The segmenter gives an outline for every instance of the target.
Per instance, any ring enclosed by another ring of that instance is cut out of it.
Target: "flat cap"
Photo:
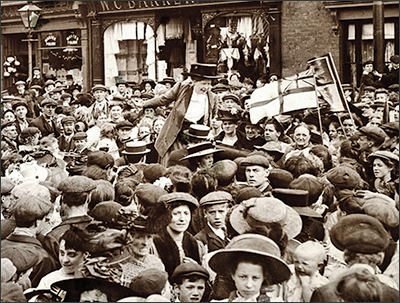
[[[359,184],[362,179],[358,172],[354,170],[354,169],[347,165],[340,165],[336,167],[329,170],[326,174],[328,181],[332,183],[332,184],[340,189],[353,189]]]
[[[377,89],[373,86],[366,86],[365,88],[364,86],[364,91],[374,91]]]
[[[62,125],[66,123],[76,123],[76,121],[75,117],[71,116],[66,116],[62,118],[61,123]]]
[[[376,145],[379,145],[383,143],[385,139],[386,135],[386,133],[380,128],[376,126],[363,126],[357,131],[362,135],[364,135],[375,142],[376,142]]]
[[[118,218],[120,209],[122,208],[122,205],[116,202],[112,201],[105,201],[97,204],[95,206],[92,210],[90,214],[96,220],[104,222],[116,222]]]
[[[355,252],[371,254],[372,253],[376,253],[384,251],[389,246],[389,235],[380,221],[370,215],[362,214],[351,214],[343,217],[333,226],[330,232],[330,237],[332,242],[335,247],[342,251],[346,249]]]
[[[374,197],[363,199],[363,203],[362,208],[365,214],[369,215],[377,219],[386,227],[391,228],[398,227],[399,223],[399,212],[395,205],[394,199],[392,204],[390,200],[384,199],[378,196],[374,196]]]
[[[41,105],[42,106],[51,105],[55,107],[57,106],[57,102],[54,100],[50,98],[46,98],[42,100]]]
[[[113,157],[108,153],[103,151],[96,151],[92,152],[88,155],[87,166],[96,165],[103,169],[107,169],[113,166],[115,162]]]
[[[24,195],[20,195],[16,200],[13,209],[13,214],[18,226],[18,222],[26,222],[35,221],[42,218],[49,213],[53,206],[50,199],[50,194],[49,190],[45,187],[38,184],[33,183],[29,186],[35,186],[36,189],[29,191],[33,193],[29,196],[26,192]],[[39,191],[47,191],[44,195],[40,194]],[[28,185],[22,184],[26,187]],[[35,192],[37,193],[35,196]]]
[[[283,169],[277,168],[273,168],[270,172],[268,179],[270,181],[270,185],[274,188],[287,188],[294,178],[292,174],[288,171]]]
[[[390,137],[399,136],[399,123],[397,122],[389,122],[380,126],[380,128],[384,130]]]
[[[44,87],[46,87],[50,85],[54,85],[55,87],[55,81],[54,81],[50,79],[46,81],[44,85]]]
[[[118,122],[116,126],[117,131],[119,129],[131,129],[135,126],[130,122],[125,120]]]
[[[15,186],[15,183],[9,178],[5,177],[1,177],[1,194],[6,194],[10,193]]]
[[[240,104],[240,100],[238,96],[232,93],[227,93],[222,96],[222,100],[224,101],[230,99],[228,100],[233,100],[235,103]]]
[[[87,133],[85,132],[78,132],[74,134],[72,139],[75,140],[80,140],[87,139]]]
[[[396,163],[400,162],[399,161],[399,156],[389,151],[383,150],[378,150],[369,155],[369,159],[373,160],[371,159],[379,158],[395,162]]]
[[[168,273],[159,269],[155,268],[150,268],[140,272],[138,276],[133,279],[129,287],[131,289],[138,293],[141,296],[145,298],[152,294],[160,294],[166,283],[168,279]]]
[[[324,185],[319,181],[317,177],[310,174],[304,174],[299,176],[299,177],[295,179],[289,184],[288,188],[293,189],[305,190],[308,191],[308,195],[309,195],[308,199],[310,205],[315,203],[318,199],[322,193],[324,189]]]
[[[268,160],[265,156],[259,155],[250,155],[241,161],[240,165],[243,166],[251,166],[256,165],[261,166],[265,168],[269,168],[270,166],[270,164]]]
[[[64,193],[62,194],[69,193],[74,193],[89,192],[96,188],[97,185],[95,181],[85,176],[72,176],[66,178],[59,183],[57,189]]]
[[[247,200],[251,198],[262,197],[262,193],[257,189],[254,187],[246,187],[239,190],[236,197],[235,204],[239,204],[243,201]]]
[[[189,194],[184,192],[174,192],[161,196],[158,201],[159,202],[163,202],[168,205],[174,202],[183,202],[187,204],[192,210],[198,207],[200,205],[199,204],[196,198]]]
[[[208,280],[209,276],[207,269],[196,263],[192,262],[186,262],[188,263],[183,263],[176,267],[170,279],[172,283],[176,282],[179,279],[183,277],[187,277],[191,276],[196,275],[203,277],[207,280]]]
[[[143,174],[146,180],[150,183],[152,183],[159,179],[161,177],[165,176],[167,169],[163,165],[156,163],[150,163],[150,164],[146,166],[143,170]]]
[[[22,85],[26,85],[26,82],[21,80],[20,80],[16,82],[15,81],[15,86]]]
[[[237,171],[238,167],[236,163],[231,160],[226,159],[215,162],[208,170],[208,172],[215,178],[219,181],[222,182],[231,180],[235,175]]]
[[[225,203],[233,202],[233,199],[231,194],[227,192],[223,191],[215,191],[209,193],[203,197],[202,197],[200,201],[200,205],[201,207],[218,204]]]
[[[41,132],[40,131],[37,127],[28,127],[24,129],[23,129],[20,134],[20,138],[26,138],[31,137],[36,134]]]
[[[22,100],[19,100],[15,102],[12,105],[12,109],[15,111],[17,107],[22,106],[23,106],[27,109],[28,109],[28,105],[27,102]]]
[[[106,86],[99,84],[95,85],[92,89],[92,92],[94,92],[98,90],[109,91],[109,90]]]
[[[139,200],[139,203],[143,205],[145,208],[149,206],[151,206],[157,204],[160,197],[169,193],[162,188],[153,184],[147,183],[142,183],[144,184],[140,184],[136,187],[135,194]]]
[[[399,91],[399,84],[393,84],[389,86],[388,85],[388,90],[393,91]]]

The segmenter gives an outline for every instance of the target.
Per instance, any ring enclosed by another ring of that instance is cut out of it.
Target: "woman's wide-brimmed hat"
[[[204,139],[204,140],[208,138],[208,135],[210,131],[210,127],[205,125],[199,124],[191,124],[187,130],[183,130],[183,132],[184,134],[194,138]]]
[[[254,234],[244,234],[234,237],[232,240],[224,249],[219,250],[210,258],[209,263],[210,268],[219,274],[230,274],[233,270],[232,265],[236,264],[235,259],[240,255],[256,256],[262,263],[269,273],[270,284],[277,284],[285,281],[289,279],[291,274],[290,270],[286,263],[280,258],[280,249],[274,241],[262,235]]]
[[[276,188],[272,190],[272,194],[277,198],[284,202],[287,205],[291,207],[298,212],[299,215],[309,217],[321,218],[323,217],[309,206],[309,194],[307,190],[296,189],[286,188]]]
[[[231,121],[236,122],[240,120],[241,118],[239,114],[237,113],[233,113],[232,111],[228,110],[219,110],[218,112],[218,116],[217,120],[226,121]]]
[[[211,142],[202,142],[188,147],[188,151],[189,155],[184,157],[180,159],[180,161],[189,159],[202,157],[211,154],[219,152],[221,152],[224,150],[218,149],[217,150]]]
[[[302,221],[300,215],[291,207],[285,204],[279,199],[272,197],[255,197],[244,201],[234,208],[229,219],[230,223],[234,230],[240,234],[251,231],[255,227],[273,223],[279,223],[289,239],[296,237],[301,232],[302,226]]]
[[[221,77],[216,75],[217,71],[217,65],[213,64],[195,63],[191,65],[190,72],[183,72],[182,75],[194,76],[197,77],[205,79],[217,79]]]
[[[125,145],[125,150],[121,152],[126,155],[143,155],[149,153],[151,150],[147,148],[147,143],[144,141],[135,141],[131,142],[127,142]]]
[[[107,295],[108,302],[115,302],[123,298],[133,296],[139,296],[136,292],[129,288],[123,286],[116,283],[101,279],[83,278],[76,279],[72,279],[64,280],[56,282],[51,285],[51,291],[65,302],[80,302],[80,297],[83,292],[91,290],[97,289]]]

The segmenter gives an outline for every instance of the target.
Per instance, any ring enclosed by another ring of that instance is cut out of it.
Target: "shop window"
[[[362,72],[362,62],[369,60],[374,60],[373,31],[373,22],[365,22],[359,21],[357,22],[349,22],[344,25],[345,52],[344,56],[343,77],[343,82],[352,84],[358,87]],[[398,54],[398,30],[396,31],[398,27],[398,20],[391,22],[387,22],[384,24],[385,44],[385,61],[387,65],[390,61],[390,57],[395,54]]]
[[[240,13],[225,14],[212,19],[207,25],[205,29],[205,58],[207,63],[211,63],[218,64],[218,72],[228,74],[238,71],[241,76],[242,80],[246,77],[256,80],[260,75],[265,75],[269,72],[270,62],[270,55],[269,51],[270,47],[270,24],[268,20],[269,16],[263,12],[256,14],[252,14],[245,12]]]
[[[148,78],[155,79],[156,77],[155,69],[156,67],[154,31],[150,26],[142,22],[130,21],[132,22],[122,22],[114,24],[107,28],[104,34],[105,85],[110,86],[114,86],[117,80],[122,80],[139,83],[141,82],[144,74],[148,74]]]
[[[80,37],[81,37],[81,33],[79,29],[75,30],[69,30],[50,32],[46,32],[40,33],[39,46],[42,69],[42,72],[49,78],[55,78],[58,80],[65,81],[67,73],[73,75],[75,82],[81,84],[83,80],[82,69],[82,53]]]
[[[175,78],[175,80],[180,80],[181,73],[189,69],[191,64],[197,62],[197,47],[196,42],[193,38],[191,21],[185,18],[182,17],[178,18],[168,18],[162,21],[157,30],[157,48],[159,51],[159,79],[161,79],[165,76],[169,76]]]

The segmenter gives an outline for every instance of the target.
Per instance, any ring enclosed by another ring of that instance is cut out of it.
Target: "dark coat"
[[[50,255],[43,247],[41,243],[35,238],[27,236],[10,234],[6,239],[1,241],[1,247],[3,248],[7,246],[10,247],[10,246],[14,247],[15,251],[19,252],[23,255],[24,251],[26,252],[27,248],[32,253],[36,254],[38,259],[36,263],[33,267],[33,270],[29,277],[32,283],[32,287],[37,287],[42,277],[53,271],[57,269],[56,263],[54,259]]]
[[[22,130],[21,131],[20,120],[16,119],[15,122],[18,134],[20,134]],[[26,118],[26,119],[28,123],[29,126],[30,122],[34,119],[30,118]]]
[[[67,140],[65,136],[63,135],[62,135],[58,137],[58,143],[60,151],[64,151],[66,152],[73,151],[75,148],[74,140],[71,138],[69,142]]]
[[[160,258],[163,262],[168,273],[169,277],[171,277],[173,272],[177,266],[181,263],[180,261],[179,250],[175,242],[165,229],[160,235],[154,237],[154,243]],[[188,232],[184,232],[182,243],[183,249],[186,256],[192,259],[201,264],[200,256],[199,251],[199,245],[196,239]]]
[[[248,145],[247,141],[248,142],[243,132],[237,130],[236,133],[237,137],[237,141],[234,143],[233,147],[240,150],[241,149],[246,149],[247,144]],[[225,133],[223,130],[221,133],[216,136],[214,140],[217,141],[222,141],[225,135]]]
[[[325,285],[314,290],[314,291],[311,297],[310,302],[343,302],[337,295],[335,291],[336,285],[336,281],[332,281]],[[381,283],[383,289],[381,302],[399,302],[399,293],[396,289],[389,287],[386,283]]]
[[[172,88],[162,95],[156,97],[145,102],[143,107],[149,107],[166,106],[175,101],[174,106],[165,123],[154,145],[160,157],[164,157],[167,152],[176,140],[182,128],[184,117],[187,111],[191,98],[194,86],[194,82],[190,81],[183,81],[175,84]],[[207,116],[203,124],[211,125],[211,119],[217,115],[217,96],[209,91],[207,93],[209,110],[208,117]]]
[[[211,252],[220,249],[224,248],[228,243],[227,238],[224,240],[217,236],[211,229],[207,224],[200,232],[195,235],[195,239],[201,241],[205,246],[206,244],[208,248],[208,252]]]
[[[33,126],[38,128],[41,132],[43,137],[47,136],[51,134],[54,134],[56,138],[61,134],[59,132],[54,121],[53,120],[51,124],[50,125],[47,121],[43,116],[44,115],[40,115],[40,116],[36,118],[29,123],[29,126]]]

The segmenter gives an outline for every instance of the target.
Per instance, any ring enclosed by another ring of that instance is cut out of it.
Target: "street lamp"
[[[41,9],[35,5],[33,5],[31,1],[28,1],[28,4],[18,10],[20,14],[24,26],[28,31],[27,35],[28,39],[21,40],[23,41],[27,41],[28,43],[28,75],[29,79],[32,79],[32,43],[33,41],[37,41],[37,39],[32,39],[32,32],[36,26],[40,15]]]

